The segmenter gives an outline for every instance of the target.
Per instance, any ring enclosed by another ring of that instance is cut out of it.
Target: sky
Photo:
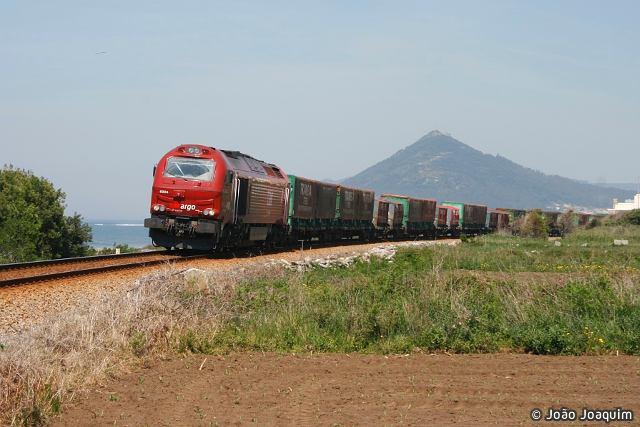
[[[242,151],[281,166],[287,172],[320,179],[350,177],[437,128],[488,154],[496,154],[541,171],[589,181],[635,182],[640,175],[640,25],[640,1],[500,1],[440,2],[418,1],[239,1],[227,2],[205,1],[4,1],[0,2],[0,164],[11,164],[47,178],[67,193],[68,210],[90,218],[144,218],[148,213],[153,166],[166,151],[186,142]]]

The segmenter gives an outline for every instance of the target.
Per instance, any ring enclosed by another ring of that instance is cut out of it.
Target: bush
[[[601,220],[598,218],[592,218],[587,224],[585,227],[587,230],[592,229],[598,227],[602,224]]]
[[[562,234],[568,234],[574,231],[575,227],[575,214],[573,210],[568,210],[559,216],[558,223]]]
[[[527,237],[541,238],[548,236],[548,227],[542,214],[540,210],[533,210],[526,215],[523,223],[520,230],[520,235]]]
[[[0,262],[17,262],[78,256],[85,255],[89,249],[87,243],[91,241],[91,229],[82,219],[81,215],[65,216],[65,193],[56,188],[45,178],[35,176],[30,172],[6,166],[0,170]]]
[[[634,210],[615,215],[609,220],[609,224],[616,225],[640,225],[640,209]]]

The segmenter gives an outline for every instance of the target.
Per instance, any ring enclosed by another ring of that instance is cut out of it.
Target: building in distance
[[[624,202],[620,202],[616,199],[613,199],[613,208],[607,210],[613,214],[620,212],[628,211],[638,209],[640,209],[640,193],[635,195],[634,199],[625,200]]]

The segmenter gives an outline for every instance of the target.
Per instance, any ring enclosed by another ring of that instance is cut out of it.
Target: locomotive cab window
[[[170,157],[167,160],[163,176],[173,178],[181,178],[202,181],[211,181],[213,178],[215,163],[210,159],[205,159],[178,157]]]

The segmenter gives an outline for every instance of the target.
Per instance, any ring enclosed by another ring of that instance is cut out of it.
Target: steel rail
[[[178,262],[207,257],[207,255],[200,254],[173,258],[134,262],[122,264],[116,264],[104,266],[50,273],[41,274],[34,276],[30,276],[0,280],[0,287],[14,286],[29,283],[41,282],[86,275],[113,271],[134,268],[156,265],[168,262]]]
[[[162,249],[150,251],[119,254],[95,255],[91,256],[66,258],[47,260],[42,260],[16,263],[0,264],[0,271],[7,271],[19,269],[23,269],[63,264],[77,263],[116,259],[123,259],[135,257],[140,257],[165,254],[176,256],[175,252]]]

